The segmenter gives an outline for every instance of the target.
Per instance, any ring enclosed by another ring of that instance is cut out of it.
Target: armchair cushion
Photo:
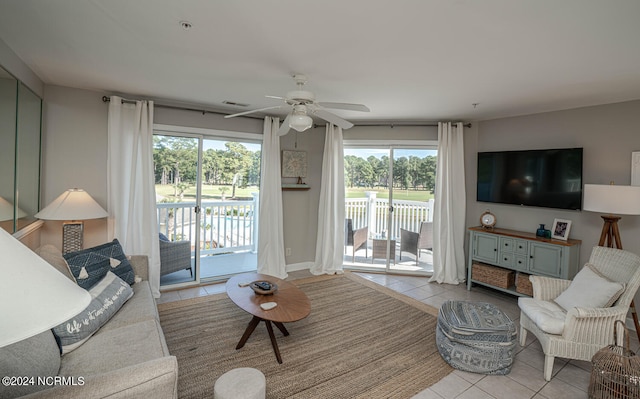
[[[540,329],[549,334],[559,335],[563,333],[566,319],[566,313],[560,306],[553,302],[546,301],[533,298],[521,297],[518,300],[518,305],[523,313],[525,313]]]
[[[591,264],[587,263],[575,277],[567,289],[560,294],[554,301],[567,311],[575,307],[593,308],[610,307],[620,296],[624,292],[625,286],[624,284],[610,280],[597,271]]]

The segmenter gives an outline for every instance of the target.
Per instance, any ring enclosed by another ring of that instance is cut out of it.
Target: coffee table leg
[[[279,364],[282,364],[282,360],[277,343],[273,330],[271,323],[269,320],[265,320],[265,323],[269,334],[276,358]]]
[[[254,316],[253,317],[249,323],[241,339],[236,347],[236,349],[238,349],[242,348],[261,320],[258,316]]]
[[[273,324],[281,331],[284,336],[288,336],[289,334],[289,333],[283,324],[284,323],[276,322],[274,320]]]

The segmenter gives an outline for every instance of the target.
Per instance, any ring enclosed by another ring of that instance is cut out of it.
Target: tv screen
[[[489,152],[478,152],[477,185],[477,201],[484,202],[510,204],[554,208],[574,210],[580,210],[582,205],[582,170],[583,148],[578,148],[562,149]]]

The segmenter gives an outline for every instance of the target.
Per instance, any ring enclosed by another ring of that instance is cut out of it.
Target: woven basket
[[[612,398],[635,399],[640,398],[640,357],[629,349],[629,331],[622,321],[616,320],[614,327],[614,341],[617,342],[617,328],[618,322],[623,327],[625,335],[625,347],[621,347],[614,344],[601,349],[592,357],[592,370],[588,394],[590,399]]]
[[[515,282],[515,276],[514,272],[503,268],[486,265],[484,264],[474,263],[472,266],[472,279],[505,289],[513,286]]]
[[[530,274],[522,273],[518,273],[516,277],[516,291],[529,296],[533,296],[533,289],[531,281],[529,279]]]

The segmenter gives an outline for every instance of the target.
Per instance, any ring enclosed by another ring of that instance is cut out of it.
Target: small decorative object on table
[[[570,230],[572,221],[568,220],[560,219],[555,219],[553,225],[551,232],[551,238],[564,240],[568,240]]]
[[[538,229],[536,231],[536,235],[537,237],[546,238],[551,238],[551,231],[545,228],[545,224],[540,224]]]
[[[536,236],[545,238],[544,237],[546,236],[546,231],[545,226],[544,224],[540,224],[539,227],[536,232]]]
[[[493,229],[493,228],[496,224],[496,219],[495,215],[488,210],[482,214],[480,218],[481,226],[484,228],[489,229]]]
[[[618,322],[624,330],[625,336],[625,347],[614,345],[610,345],[599,350],[592,358],[592,370],[588,393],[589,399],[612,398],[617,398],[628,399],[640,397],[640,357],[629,349],[629,333],[627,328],[622,321],[616,320],[614,324],[614,342],[617,342],[616,331],[617,333]]]
[[[268,282],[269,281],[253,281],[249,286],[258,294],[264,295],[273,294],[276,290],[277,292],[278,287],[276,284]]]

